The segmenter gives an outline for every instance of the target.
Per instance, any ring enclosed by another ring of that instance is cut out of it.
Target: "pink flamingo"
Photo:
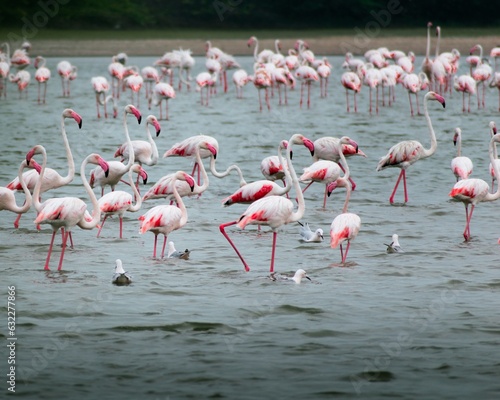
[[[148,231],[153,232],[155,236],[153,254],[153,258],[156,258],[157,248],[157,238],[160,233],[164,235],[164,240],[161,255],[163,259],[168,235],[173,231],[181,228],[187,223],[188,217],[187,211],[182,199],[177,190],[175,184],[175,180],[185,180],[193,189],[195,183],[192,177],[182,171],[177,171],[173,178],[173,193],[177,206],[173,205],[160,205],[152,208],[139,218],[140,222],[140,227],[139,232],[143,234]]]
[[[208,142],[200,141],[195,149],[195,161],[199,167],[202,181],[202,184],[195,183],[193,189],[186,181],[174,179],[174,174],[168,174],[159,179],[148,191],[143,197],[143,201],[150,199],[165,198],[169,198],[173,205],[173,186],[175,185],[178,192],[181,197],[196,195],[200,195],[209,187],[209,179],[200,155],[201,150],[207,151],[211,153],[214,158],[217,154],[217,149]]]
[[[462,112],[466,112],[465,103],[465,94],[468,93],[468,112],[470,112],[470,99],[471,95],[476,95],[476,82],[472,76],[468,75],[462,75],[458,77],[456,75],[454,78],[454,89],[458,92],[462,92],[463,102]]]
[[[497,178],[495,174],[495,170],[492,163],[490,163],[489,168],[490,174],[492,178],[492,182],[491,191],[493,192],[494,190],[495,182]],[[495,142],[493,148],[494,164],[497,164],[497,167],[500,171],[500,160],[498,159],[497,148],[497,147]],[[490,121],[489,125],[490,131],[490,136],[492,137],[497,134],[497,130],[495,121]]]
[[[24,69],[28,67],[29,66],[31,61],[27,51],[27,49],[23,48],[19,49],[16,49],[13,54],[10,60],[10,64],[19,71]]]
[[[461,155],[461,142],[462,138],[461,133],[461,129],[458,127],[456,127],[453,139],[454,144],[457,148],[457,155],[452,159],[451,164],[451,169],[455,176],[457,181],[463,179],[467,179],[472,174],[473,170],[473,164],[470,158]]]
[[[85,173],[85,168],[88,163],[100,165],[103,170],[107,171],[107,164],[99,155],[94,153],[87,156],[81,165],[80,171],[84,187],[93,205],[93,209],[92,218],[88,222],[85,214],[87,207],[86,203],[80,199],[75,197],[52,198],[47,200],[42,203],[39,200],[40,191],[47,160],[45,148],[41,145],[37,145],[28,152],[26,159],[28,163],[35,154],[43,154],[43,159],[42,168],[40,172],[40,178],[35,188],[33,195],[33,203],[38,215],[34,222],[36,224],[47,224],[51,225],[53,232],[46,260],[44,269],[49,270],[49,264],[55,236],[59,228],[64,229],[63,234],[63,238],[62,249],[58,266],[59,271],[62,267],[67,240],[73,227],[77,225],[83,229],[92,229],[96,226],[100,219],[100,211],[96,197],[89,185]]]
[[[271,87],[272,81],[271,74],[264,68],[259,68],[254,72],[253,83],[258,91],[259,99],[259,108],[261,112],[262,110],[261,91],[264,90],[265,94],[265,100],[269,111],[271,108],[269,98],[269,88]]]
[[[480,202],[496,201],[500,196],[500,184],[497,188],[496,192],[490,194],[490,189],[488,184],[484,180],[475,178],[469,178],[467,179],[459,180],[450,191],[449,196],[464,203],[465,207],[466,221],[465,229],[463,233],[465,241],[469,241],[471,236],[470,229],[470,223],[475,206]],[[495,135],[490,139],[489,152],[490,161],[494,169],[495,176],[500,176],[500,172],[498,164],[495,162],[494,153],[494,144],[500,141],[500,135]],[[469,210],[469,205],[471,205],[470,213]]]
[[[247,73],[244,69],[238,69],[233,73],[232,78],[236,88],[236,96],[238,99],[243,98],[243,87],[250,81],[249,77]]]
[[[421,89],[421,83],[420,79],[418,75],[413,73],[411,73],[404,76],[403,81],[403,87],[407,90],[408,94],[409,102],[410,104],[411,116],[414,116],[414,112],[411,98],[411,94],[414,94],[415,96],[417,107],[417,115],[420,115],[419,103],[418,98],[418,94]]]
[[[265,180],[260,180],[248,183],[240,188],[231,195],[223,199],[222,202],[224,206],[229,206],[236,203],[248,204],[264,197],[273,196],[281,196],[288,193],[291,188],[291,176],[286,166],[283,171],[288,182],[283,188],[273,181]],[[296,139],[299,141],[314,155],[314,143],[308,139],[304,137],[301,139]],[[288,145],[284,146],[284,141],[281,141],[278,147],[278,158],[281,165],[284,164],[281,153],[282,149],[287,149]]]
[[[430,28],[432,27],[432,23],[428,21],[427,26],[427,37],[426,54],[421,67],[422,72],[424,72],[429,80],[432,80],[432,60],[430,57]]]
[[[112,79],[112,96],[118,99],[120,98],[120,90],[123,79],[126,77],[127,72],[127,68],[122,63],[117,61],[115,56],[113,56],[112,62],[108,67],[108,71]]]
[[[195,79],[197,86],[197,91],[201,91],[200,92],[201,105],[209,106],[209,100],[210,94],[214,91],[217,79],[217,73],[202,72],[197,75]],[[204,102],[203,95],[203,91],[204,87],[206,90],[206,98]]]
[[[108,216],[118,215],[119,219],[119,239],[123,238],[122,229],[123,231],[123,217],[126,212],[136,212],[140,210],[142,203],[142,199],[134,183],[132,173],[137,173],[139,178],[140,175],[146,183],[147,179],[147,175],[146,173],[139,164],[134,164],[129,170],[128,174],[129,176],[129,183],[134,194],[134,198],[130,193],[119,190],[107,193],[98,200],[98,203],[100,210],[104,217],[97,233],[97,237],[99,237],[105,222]],[[135,205],[133,203],[135,197]]]
[[[336,151],[339,156],[339,162],[335,162],[330,160],[319,160],[313,163],[310,167],[304,168],[304,173],[299,178],[299,182],[308,183],[306,187],[302,190],[302,194],[309,188],[312,183],[317,182],[325,184],[325,190],[323,208],[326,208],[327,188],[328,184],[338,179],[340,176],[341,171],[344,171],[344,178],[348,180],[350,174],[348,165],[342,149],[343,145],[349,145],[358,151],[358,144],[353,140],[346,136],[344,136],[338,140],[336,144]],[[343,164],[343,168],[340,167],[341,163]]]
[[[131,167],[135,160],[133,153],[133,146],[132,146],[128,130],[127,121],[127,115],[130,114],[135,116],[140,125],[141,119],[141,115],[138,109],[131,104],[124,107],[124,117],[123,121],[124,125],[124,131],[126,140],[129,145],[128,147],[130,152],[127,164],[124,164],[118,161],[111,161],[107,162],[108,168],[107,174],[100,166],[91,171],[90,180],[90,185],[93,189],[97,185],[101,186],[101,196],[103,196],[105,186],[109,185],[114,192],[116,186]]]
[[[25,201],[23,206],[17,206],[14,191],[6,187],[0,187],[0,210],[7,210],[18,214],[19,215],[26,213],[30,209],[32,202],[32,197],[30,191],[27,186],[23,178],[23,171],[29,164],[25,159],[20,165],[18,172],[18,179],[23,190],[25,195]],[[41,171],[40,169],[37,173]]]
[[[150,66],[146,66],[141,69],[141,73],[145,86],[145,93],[146,99],[149,99],[153,92],[153,85],[160,81],[160,76],[158,71],[156,67]]]
[[[246,271],[250,270],[249,266],[233,242],[229,237],[225,230],[229,226],[236,225],[243,230],[248,224],[267,225],[273,230],[273,241],[270,268],[270,273],[274,272],[274,265],[277,236],[278,229],[285,224],[298,221],[303,217],[305,210],[305,204],[299,182],[291,161],[292,144],[304,144],[305,137],[296,133],[288,141],[288,146],[286,155],[287,165],[292,179],[292,183],[297,194],[298,209],[294,212],[294,202],[282,196],[266,196],[252,203],[242,215],[237,220],[221,224],[219,228],[221,232],[231,245],[242,262]]]
[[[356,95],[360,92],[361,88],[361,81],[357,73],[349,71],[342,74],[341,79],[341,85],[345,88],[346,92],[346,99],[347,111],[349,114],[350,110],[349,96],[348,94],[349,90],[354,92],[354,112],[357,112],[357,99]]]
[[[490,82],[489,86],[493,88],[494,87],[496,87],[498,90],[499,100],[499,104],[498,109],[500,112],[500,72],[496,72],[493,74],[493,78]]]
[[[211,145],[216,151],[218,154],[219,148],[218,141],[213,137],[205,135],[196,135],[187,138],[180,142],[175,144],[168,150],[164,153],[163,157],[174,157],[178,156],[183,157],[196,157],[196,150],[199,146],[200,142],[205,142]],[[218,178],[225,178],[233,170],[235,170],[239,177],[240,181],[240,187],[246,184],[241,170],[238,165],[234,164],[228,167],[223,173],[216,170],[215,165],[216,156],[210,150],[206,149],[200,148],[200,155],[202,159],[211,157],[210,167],[211,173]],[[198,175],[197,182],[200,183],[200,174],[198,162],[195,162],[191,175],[194,175],[198,169]]]
[[[34,63],[34,67],[37,69],[35,73],[35,79],[38,83],[38,103],[41,103],[40,90],[41,85],[45,86],[44,87],[43,98],[43,102],[45,105],[46,97],[47,83],[51,76],[51,73],[49,69],[45,67],[46,62],[45,58],[41,56],[37,56]]]
[[[139,107],[140,101],[140,91],[144,82],[143,77],[139,74],[134,72],[126,77],[123,82],[131,91],[131,103],[137,105],[135,106]],[[137,100],[136,104],[134,101],[134,96]],[[135,92],[135,96],[134,95]]]
[[[361,220],[359,216],[353,213],[348,213],[348,206],[351,193],[351,184],[347,179],[339,178],[330,184],[328,188],[329,193],[339,186],[346,187],[346,197],[342,213],[335,217],[331,224],[330,231],[330,244],[331,248],[335,248],[340,245],[341,263],[345,264],[350,246],[351,240],[354,240],[359,232],[361,225]],[[342,242],[347,241],[345,252],[343,251]]]
[[[112,100],[113,104],[113,118],[116,118],[117,114],[117,107],[115,98],[111,95],[107,96],[107,94],[110,88],[108,80],[102,76],[97,76],[90,79],[96,97],[96,101],[97,117],[101,118],[100,110],[100,106],[103,106],[104,110],[104,115],[106,119],[108,117],[107,108],[107,103]]]
[[[75,166],[73,157],[66,132],[65,121],[66,118],[70,118],[74,119],[80,130],[82,125],[82,117],[72,109],[66,109],[62,111],[61,120],[61,132],[66,154],[68,167],[68,171],[67,175],[63,177],[57,172],[51,168],[46,168],[43,177],[39,174],[39,171],[31,170],[24,173],[23,178],[29,190],[33,192],[38,181],[42,180],[40,188],[40,194],[52,189],[58,188],[67,185],[73,181],[75,173]],[[7,188],[14,190],[21,190],[22,187],[18,177],[8,184]],[[14,227],[18,228],[21,215],[20,213],[14,223]]]
[[[378,114],[379,110],[378,106],[379,100],[379,87],[382,83],[382,75],[379,69],[375,68],[373,64],[367,62],[366,66],[366,70],[363,82],[365,85],[369,87],[369,109],[370,115],[372,112],[372,92],[374,88],[376,91],[376,98],[375,103],[376,113]]]
[[[331,74],[332,68],[331,64],[330,64],[326,58],[323,58],[322,62],[320,64],[316,69],[317,72],[320,80],[320,96],[323,97],[327,97],[327,95],[328,81]]]
[[[476,67],[472,72],[472,76],[476,82],[483,87],[483,91],[482,100],[480,100],[479,91],[477,96],[478,100],[478,109],[482,105],[483,109],[485,106],[485,98],[486,82],[493,76],[493,72],[491,67],[486,59],[482,60],[482,47],[479,45],[475,45],[471,50],[471,54],[476,48],[480,48],[481,57]]]
[[[277,155],[273,155],[264,158],[261,162],[260,168],[262,173],[266,179],[271,181],[282,180],[285,185],[285,174],[284,169],[286,166],[281,163],[279,158]],[[286,140],[282,140],[280,143],[281,148],[287,150],[288,143]]]
[[[10,67],[9,63],[3,58],[0,57],[0,97],[2,97],[2,95],[5,99],[7,95],[7,80],[9,75]],[[2,55],[0,52],[0,56]]]
[[[301,90],[300,103],[300,107],[302,107],[303,101],[303,94],[304,86],[307,86],[308,90],[307,105],[309,109],[310,105],[310,96],[311,86],[312,82],[319,80],[319,76],[316,70],[311,67],[307,65],[302,65],[296,70],[295,75],[297,79],[301,81]]]
[[[9,78],[10,82],[15,83],[17,84],[19,93],[19,98],[22,98],[23,91],[25,94],[25,98],[27,98],[28,91],[27,89],[29,85],[31,78],[31,76],[29,72],[25,70],[21,70],[15,73],[15,75],[11,74],[9,74]]]
[[[148,108],[151,109],[151,105],[158,106],[160,110],[160,120],[163,119],[162,114],[162,102],[165,101],[165,112],[166,116],[165,119],[167,120],[169,119],[168,108],[168,100],[173,99],[177,96],[176,95],[175,91],[171,85],[165,82],[157,82],[153,88],[152,94],[148,100]]]
[[[63,97],[70,97],[70,82],[75,79],[76,79],[77,75],[77,67],[72,65],[70,62],[64,60],[59,62],[57,66],[57,71],[61,78],[62,85]]]
[[[391,147],[389,151],[379,162],[376,170],[378,171],[390,167],[395,167],[402,168],[389,200],[391,204],[394,202],[394,197],[401,178],[403,178],[405,202],[408,202],[408,197],[406,181],[406,169],[411,165],[420,159],[429,157],[434,154],[437,148],[437,142],[435,134],[429,114],[427,104],[429,100],[435,100],[439,102],[445,107],[445,99],[440,95],[431,91],[424,96],[424,111],[431,139],[431,147],[426,150],[420,142],[413,140],[409,140],[403,141]]]

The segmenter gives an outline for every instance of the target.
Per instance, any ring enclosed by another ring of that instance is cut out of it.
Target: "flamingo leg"
[[[309,109],[310,107],[310,99],[311,85],[312,84],[308,83],[308,98],[307,105]]]
[[[315,181],[311,181],[310,183],[306,185],[302,191],[303,194],[314,182]]]
[[[106,220],[108,216],[109,215],[105,215],[102,222],[101,226],[100,226],[96,237],[99,237],[102,229]]]
[[[350,245],[350,241],[348,239],[346,249],[342,259],[342,263],[344,264],[346,260],[348,253]]]
[[[323,204],[323,208],[326,208],[327,194],[328,190],[327,189],[328,185],[325,185],[324,200]]]
[[[17,228],[19,227],[19,222],[21,218],[22,214],[18,214],[14,222],[14,227]]]
[[[57,231],[53,231],[50,244],[44,268],[44,270],[50,270],[49,265],[51,254],[56,233],[57,233]]]
[[[262,107],[261,96],[261,92],[260,90],[258,91],[259,97],[259,105],[260,111],[262,111]]]
[[[231,222],[225,223],[220,225],[219,227],[220,231],[228,241],[233,248],[243,264],[246,272],[250,271],[250,269],[248,265],[239,251],[236,247],[232,240],[230,239],[228,235],[225,231],[225,228],[229,226],[234,225],[238,222],[237,221],[233,221]],[[271,264],[271,269],[273,268],[273,264]]]
[[[344,256],[343,247],[341,243],[339,247],[340,248],[341,258],[341,263],[342,263],[344,259]]]
[[[354,92],[354,108],[356,114],[357,112],[357,92]]]
[[[412,103],[411,96],[410,92],[408,92],[409,104],[410,102],[411,116],[413,116],[414,115]]]
[[[302,81],[301,86],[300,102],[300,108],[302,108],[303,100],[303,94],[304,84]]]
[[[271,109],[269,96],[269,92],[267,88],[265,90],[265,95],[266,103],[269,111]]]
[[[401,179],[402,178],[404,169],[402,169],[399,175],[393,190],[389,199],[390,203],[392,204],[394,201],[394,197],[399,184]]]
[[[418,115],[421,115],[419,107],[418,94],[417,92],[415,95],[416,96],[417,112]]]
[[[119,236],[121,240],[123,237],[122,233],[123,229],[123,217],[121,214],[119,217],[119,225],[120,234]]]
[[[277,238],[277,232],[274,232],[273,230],[273,238],[272,249],[271,260],[270,269],[270,273],[273,273],[274,271],[274,266],[275,254]]]
[[[466,225],[466,229],[464,232],[464,237],[466,241],[469,241],[470,239],[471,234],[470,233],[470,224],[472,217],[472,215],[475,207],[472,203],[470,212],[468,216]]]
[[[346,87],[346,103],[347,113],[351,112],[350,111],[349,102],[348,90]]]
[[[161,258],[163,259],[164,258],[164,254],[167,241],[167,237],[168,236],[164,235],[164,240],[162,248]]]
[[[158,236],[157,232],[156,234],[155,232],[154,245],[153,254],[153,258],[156,258],[157,241]]]
[[[409,199],[408,198],[407,186],[406,179],[406,174],[405,169],[402,169],[403,182],[404,190],[405,203],[408,202]]]
[[[66,248],[67,241],[69,233],[68,229],[67,231],[66,229],[63,234],[63,242],[62,249],[58,266],[58,271],[62,269],[63,259],[64,261],[64,256]]]

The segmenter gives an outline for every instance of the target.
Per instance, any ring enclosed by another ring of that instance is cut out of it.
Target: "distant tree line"
[[[63,29],[166,29],[185,28],[216,29],[315,29],[350,28],[363,25],[378,19],[394,28],[426,26],[427,20],[451,27],[491,27],[500,26],[499,5],[497,1],[472,0],[342,0],[280,0],[266,1],[244,0],[45,0],[16,0],[2,3],[0,7],[0,25],[4,28],[18,28],[28,21],[40,28]]]

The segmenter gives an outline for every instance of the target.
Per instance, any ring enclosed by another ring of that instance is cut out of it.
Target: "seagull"
[[[127,272],[123,269],[122,262],[120,259],[117,259],[115,263],[115,272],[112,279],[112,283],[118,285],[127,285],[131,283],[132,283],[132,276]]]
[[[178,258],[186,260],[189,259],[190,250],[186,249],[182,252],[183,251],[177,251],[175,248],[173,241],[168,242],[169,249],[167,254],[167,258]]]
[[[300,240],[306,242],[322,242],[324,238],[323,235],[323,231],[320,227],[314,232],[311,230],[308,223],[302,224],[302,223],[298,221],[298,222],[301,226],[299,231],[301,238]]]
[[[312,281],[310,277],[306,275],[306,271],[302,269],[298,269],[295,273],[296,274],[292,277],[285,276],[278,273],[274,272],[270,274],[269,278],[274,281],[280,280],[281,281],[293,281],[297,284],[300,284],[302,279],[305,278],[309,280],[310,281]]]
[[[392,242],[389,244],[385,244],[387,247],[387,253],[404,253],[404,251],[401,247],[398,240],[398,236],[397,234],[393,234],[392,237]]]

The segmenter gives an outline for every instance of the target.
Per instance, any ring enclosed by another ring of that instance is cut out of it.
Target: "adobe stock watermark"
[[[354,374],[350,376],[350,381],[357,395],[361,395],[363,387],[368,385],[372,382],[376,382],[382,377],[382,373],[386,370],[394,359],[402,356],[404,350],[409,348],[414,342],[416,334],[421,334],[427,330],[431,324],[436,322],[447,307],[456,302],[462,291],[458,289],[443,289],[438,298],[433,299],[428,307],[413,313],[409,316],[408,321],[410,329],[397,333],[392,341],[385,342],[378,345],[381,351],[380,355],[371,359],[367,358],[363,360],[365,367],[362,373]]]
[[[341,44],[341,48],[344,53],[348,52],[355,53],[355,52],[360,53],[364,50],[371,40],[379,35],[382,28],[386,28],[391,22],[394,15],[397,15],[404,11],[404,9],[399,0],[388,0],[386,8],[378,11],[370,10],[370,14],[374,19],[365,24],[364,29],[362,29],[356,26],[354,30],[356,33],[352,43],[344,42]]]
[[[212,4],[215,10],[220,21],[223,22],[224,20],[224,14],[232,12],[236,9],[235,8],[241,4],[243,0],[215,0]]]
[[[6,36],[12,48],[15,43],[22,41],[26,39],[30,39],[36,36],[40,29],[45,27],[51,18],[55,17],[58,13],[61,5],[66,5],[71,0],[40,0],[37,4],[39,9],[30,17],[22,17],[21,21],[23,24],[21,28],[21,36],[11,31]]]

